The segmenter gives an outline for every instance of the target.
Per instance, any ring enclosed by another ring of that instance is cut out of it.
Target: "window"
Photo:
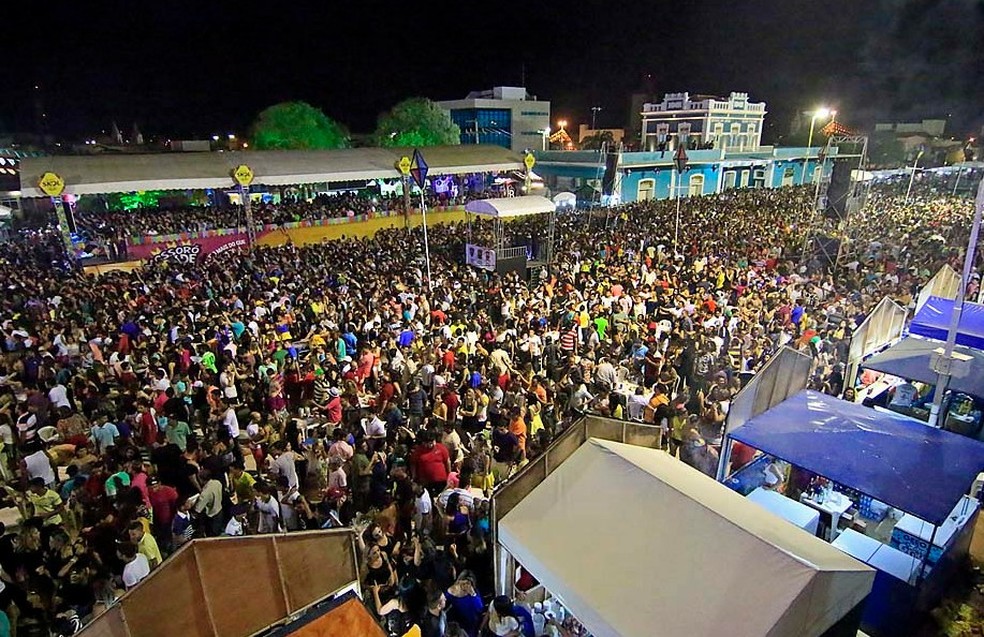
[[[724,171],[723,176],[724,182],[723,189],[726,190],[734,189],[736,185],[736,172],[732,170],[730,171]]]
[[[704,174],[691,174],[689,180],[688,196],[701,196],[704,192]]]
[[[766,171],[763,169],[755,169],[753,173],[753,181],[752,188],[760,188],[765,187]]]
[[[639,181],[637,191],[637,201],[646,201],[654,199],[655,189],[655,179],[643,179]]]
[[[739,185],[740,188],[747,188],[749,184],[750,172],[746,170],[742,171],[741,170]]]
[[[822,165],[817,165],[814,169],[812,174],[811,183],[815,183],[821,180],[822,176]]]
[[[791,166],[788,166],[783,169],[781,184],[783,186],[792,186],[794,182],[795,169]]]

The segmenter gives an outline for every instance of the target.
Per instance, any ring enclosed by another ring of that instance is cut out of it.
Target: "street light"
[[[812,114],[808,140],[808,148],[812,147],[812,141],[814,133],[815,124],[818,119],[825,119],[836,115],[836,111],[833,111],[825,107],[820,107]]]
[[[560,129],[565,129],[565,128],[567,124],[567,120],[558,120],[558,125]]]

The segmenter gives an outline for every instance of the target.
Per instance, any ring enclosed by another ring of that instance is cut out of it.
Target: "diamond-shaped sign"
[[[424,187],[426,177],[428,173],[429,167],[423,156],[417,148],[414,152],[410,170],[410,175],[419,188],[423,189]]]
[[[65,188],[65,182],[60,176],[52,172],[45,172],[41,177],[38,183],[40,190],[49,196],[54,197],[61,195]]]
[[[402,156],[396,165],[401,174],[405,176],[409,175],[411,167],[411,162],[410,158],[406,156]]]
[[[232,176],[236,183],[242,186],[246,186],[250,185],[254,178],[254,174],[252,170],[249,166],[243,164],[236,167],[233,172]]]
[[[531,171],[534,166],[536,161],[534,155],[531,153],[526,153],[524,159],[524,163],[527,169]]]
[[[673,160],[678,173],[683,173],[687,168],[689,158],[683,145],[679,145],[676,150]]]

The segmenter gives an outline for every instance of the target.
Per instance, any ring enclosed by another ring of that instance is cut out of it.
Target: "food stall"
[[[874,587],[865,611],[863,629],[872,634],[895,635],[912,617],[912,613],[931,608],[968,551],[980,503],[966,495],[984,468],[984,443],[934,428],[900,414],[874,410],[805,389],[729,431],[724,444],[743,443],[761,454],[723,479],[724,484],[744,495],[763,488],[819,511],[821,520],[816,533],[834,546],[877,569]]]
[[[650,637],[654,635],[811,637],[856,634],[862,606],[874,579],[873,569],[792,526],[660,450],[588,437],[576,450],[519,500],[496,525],[497,552],[525,568],[593,637]],[[515,592],[508,586],[496,591],[510,596]],[[565,438],[558,445],[577,444],[575,439]]]

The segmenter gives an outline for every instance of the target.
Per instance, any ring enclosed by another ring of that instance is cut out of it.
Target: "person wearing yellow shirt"
[[[44,478],[36,477],[30,480],[26,497],[28,501],[33,507],[34,515],[41,518],[44,526],[57,526],[62,524],[61,513],[64,509],[64,504],[59,494],[45,485]]]
[[[156,541],[152,534],[148,533],[141,521],[137,520],[130,523],[128,529],[128,533],[130,540],[137,548],[137,552],[146,558],[151,569],[153,569],[161,563],[163,558]]]

